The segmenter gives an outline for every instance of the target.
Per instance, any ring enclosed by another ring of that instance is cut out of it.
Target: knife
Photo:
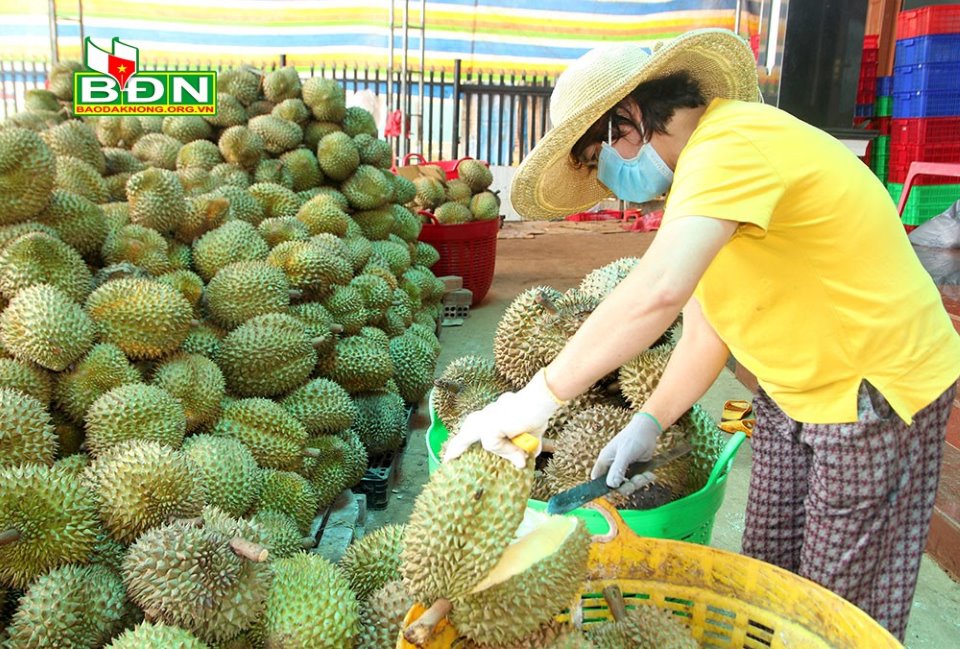
[[[606,474],[590,481],[554,495],[547,503],[546,513],[551,514],[565,514],[583,505],[609,493],[623,490],[627,488],[631,493],[653,482],[655,478],[650,472],[690,453],[691,447],[687,442],[681,442],[669,450],[656,456],[648,461],[633,463],[628,467],[624,483],[616,489],[611,489],[606,483]]]

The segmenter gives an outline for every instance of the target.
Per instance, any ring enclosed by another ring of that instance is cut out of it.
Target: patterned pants
[[[946,424],[955,391],[953,387],[917,414],[909,427],[893,411],[884,398],[865,382],[859,391],[859,422],[840,424],[803,424],[789,418],[761,389],[753,402],[757,420],[752,439],[754,452],[742,552],[811,579],[857,605],[903,641],[937,489]]]

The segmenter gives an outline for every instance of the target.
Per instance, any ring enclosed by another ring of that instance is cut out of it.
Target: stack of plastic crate
[[[915,161],[960,163],[960,4],[929,6],[900,13],[898,17],[893,88],[893,109],[887,186],[894,201],[898,201],[911,164]],[[916,180],[903,212],[904,225],[916,226],[937,215],[960,198],[960,186],[951,178],[923,177]]]
[[[864,43],[856,103],[855,114],[855,123],[874,116],[874,104],[876,99],[878,63],[879,59],[879,35],[867,35],[864,39]]]
[[[874,106],[874,117],[871,121],[871,125],[881,133],[869,144],[869,163],[871,168],[881,181],[886,183],[888,178],[892,121],[892,110],[893,76],[888,76],[877,77],[876,92],[876,98]]]

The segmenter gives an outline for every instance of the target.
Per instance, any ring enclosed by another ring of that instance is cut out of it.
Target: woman
[[[684,331],[656,390],[634,418],[600,453],[592,474],[619,486],[629,463],[651,458],[659,434],[706,393],[731,353],[758,378],[761,388],[755,399],[754,453],[743,552],[817,581],[861,607],[902,640],[929,525],[947,417],[960,368],[960,343],[933,283],[916,258],[883,184],[837,140],[773,107],[758,104],[756,69],[750,50],[730,31],[704,30],[685,34],[651,53],[631,44],[589,52],[561,75],[551,99],[552,129],[520,167],[511,193],[515,208],[527,218],[547,218],[579,211],[612,194],[639,203],[669,190],[662,227],[637,267],[596,310],[560,354],[525,387],[468,416],[445,456],[449,460],[478,440],[488,449],[522,465],[523,453],[508,440],[525,431],[541,436],[553,411],[653,343],[682,311]]]

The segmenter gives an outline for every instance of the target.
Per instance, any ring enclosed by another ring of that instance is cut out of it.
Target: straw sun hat
[[[688,32],[666,43],[658,43],[653,52],[637,44],[620,44],[594,49],[573,63],[561,74],[551,95],[550,116],[553,126],[520,165],[511,188],[511,200],[515,209],[523,218],[542,219],[561,217],[589,208],[612,194],[597,179],[595,170],[574,168],[570,160],[570,149],[594,122],[641,83],[679,71],[686,71],[699,83],[705,99],[724,98],[751,101],[758,101],[758,83],[755,60],[749,47],[734,32],[717,29],[706,29]]]

